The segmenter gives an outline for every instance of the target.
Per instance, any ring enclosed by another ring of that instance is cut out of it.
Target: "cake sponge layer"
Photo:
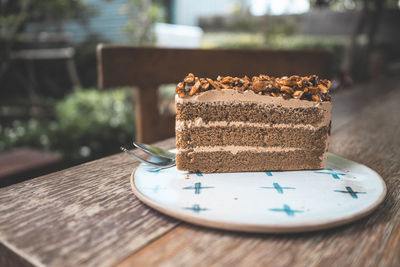
[[[296,150],[294,151],[253,152],[245,151],[234,154],[228,151],[208,152],[181,152],[176,155],[176,162],[178,170],[207,173],[220,172],[234,172],[257,171],[291,170],[316,169],[326,168],[326,154],[325,150]]]
[[[320,107],[294,108],[281,107],[272,105],[262,105],[254,103],[223,104],[213,103],[191,103],[189,102],[184,104],[177,103],[176,106],[177,111],[176,120],[179,121],[187,121],[194,120],[200,116],[204,122],[215,121],[239,121],[257,123],[265,123],[272,124],[276,123],[297,124],[308,124],[314,126],[318,126],[329,123],[329,119]]]
[[[277,146],[286,148],[290,147],[295,148],[313,149],[322,150],[326,148],[328,135],[331,126],[326,126],[315,129],[284,127],[240,127],[232,126],[218,127],[195,127],[184,129],[181,131],[176,131],[176,147],[184,149],[192,148],[202,146],[223,146],[234,145],[238,146],[275,147]]]

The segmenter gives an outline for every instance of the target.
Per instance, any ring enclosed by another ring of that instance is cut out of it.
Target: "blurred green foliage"
[[[162,1],[152,0],[127,0],[122,12],[129,17],[128,21],[122,30],[127,34],[129,44],[141,46],[146,45],[153,45],[155,41],[155,36],[153,31],[153,27],[156,22],[160,22],[164,21],[165,16],[164,11],[162,7]]]
[[[0,150],[6,150],[18,146],[26,146],[35,147],[49,151],[57,152],[62,155],[65,162],[70,165],[97,158],[114,153],[118,152],[120,144],[127,144],[134,140],[135,132],[135,126],[133,106],[132,92],[128,90],[99,91],[96,89],[91,89],[72,93],[54,107],[56,120],[43,121],[36,119],[31,119],[25,122],[15,121],[9,126],[0,128]]]
[[[7,30],[17,27],[17,28],[28,21],[54,21],[60,22],[72,18],[78,19],[82,22],[86,22],[87,17],[93,14],[93,9],[88,9],[85,0],[14,0],[12,1],[3,1],[0,11],[0,27],[4,30],[0,34],[7,36]]]
[[[312,35],[314,36],[306,35],[275,35],[266,41],[266,46],[270,48],[283,49],[294,49],[317,50],[328,50],[332,52],[333,59],[332,66],[333,73],[339,73],[345,51],[348,44],[348,36],[322,36]],[[366,40],[365,36],[360,36],[356,41],[354,65],[351,69],[355,79],[362,79],[368,76],[367,64],[367,58],[365,57],[366,51]]]
[[[333,55],[333,66],[332,66],[334,73],[339,73],[341,63],[348,41],[348,36],[316,36],[292,34],[290,26],[283,26],[269,31],[269,37],[267,38],[265,33],[245,33],[221,32],[205,33],[202,44],[203,48],[261,48],[284,49],[327,50],[331,51]],[[367,73],[365,52],[366,46],[366,39],[364,35],[357,39],[355,53],[355,66],[353,66],[353,71],[355,79],[366,77]]]
[[[202,42],[202,48],[210,48],[208,49],[217,48],[256,48],[265,47],[265,37],[263,34],[259,33],[235,32],[207,32],[203,35]]]

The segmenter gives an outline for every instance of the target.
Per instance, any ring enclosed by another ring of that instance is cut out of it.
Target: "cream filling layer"
[[[185,129],[200,127],[207,127],[205,128],[214,127],[224,127],[228,126],[245,127],[243,126],[249,127],[272,128],[291,128],[302,129],[315,130],[320,128],[324,126],[330,125],[325,123],[321,123],[316,126],[309,124],[282,124],[284,123],[279,124],[257,123],[250,122],[234,121],[226,122],[228,121],[210,121],[207,123],[203,121],[200,116],[193,121],[185,120],[187,121],[176,121],[176,130],[181,131]]]
[[[265,147],[243,146],[238,146],[230,145],[228,146],[202,146],[193,148],[185,149],[179,148],[177,149],[178,153],[187,152],[231,152],[232,154],[236,154],[243,151],[256,153],[277,152],[287,152],[291,151],[304,150],[301,148],[294,148],[272,147]]]

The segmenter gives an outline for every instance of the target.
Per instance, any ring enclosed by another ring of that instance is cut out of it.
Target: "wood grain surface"
[[[21,181],[25,178],[33,177],[45,174],[48,169],[47,173],[51,172],[56,170],[56,166],[60,163],[61,160],[59,155],[44,152],[36,149],[25,147],[19,147],[11,150],[0,154],[0,187],[10,185]]]
[[[152,240],[173,228],[178,222],[150,209],[141,204],[132,193],[129,182],[130,173],[138,164],[125,154],[119,154],[44,176],[19,184],[0,189],[0,243],[5,247],[0,247],[0,266],[15,266],[15,261],[10,263],[10,256],[15,259],[16,255],[37,266],[109,266],[115,264]],[[175,140],[170,140],[160,144],[164,147],[171,147]]]
[[[0,189],[0,266],[30,265],[47,266],[111,266],[118,263],[122,266],[146,266],[163,265],[168,266],[219,265],[252,266],[256,265],[287,266],[400,266],[400,218],[399,214],[400,200],[400,141],[400,89],[391,91],[380,92],[378,97],[359,95],[359,91],[338,93],[336,99],[347,101],[347,116],[339,110],[333,112],[334,127],[332,137],[330,151],[369,166],[382,175],[388,186],[388,195],[383,205],[370,216],[355,223],[330,230],[303,234],[281,235],[265,235],[236,233],[225,231],[212,230],[181,223],[146,207],[132,194],[129,183],[130,172],[137,164],[124,154],[119,154]],[[174,147],[175,139],[168,139],[159,145],[166,148]]]

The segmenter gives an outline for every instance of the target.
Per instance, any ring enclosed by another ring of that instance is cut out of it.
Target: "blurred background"
[[[253,48],[330,50],[333,54],[332,77],[323,77],[333,79],[333,91],[350,90],[354,85],[373,82],[380,83],[384,79],[395,79],[400,76],[400,0],[212,0],[0,0],[0,160],[12,162],[22,159],[18,155],[29,155],[38,159],[44,159],[40,169],[41,173],[63,168],[118,152],[120,144],[129,144],[135,137],[134,95],[129,87],[108,91],[97,90],[96,45],[100,43],[145,46],[193,48]],[[174,85],[166,85],[160,88],[160,103],[162,113],[173,110]]]

